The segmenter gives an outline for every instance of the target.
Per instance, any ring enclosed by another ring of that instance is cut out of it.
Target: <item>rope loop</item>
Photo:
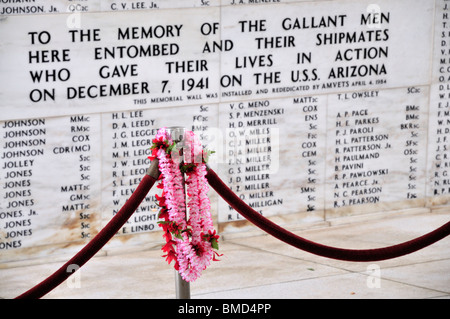
[[[37,299],[42,297],[55,288],[76,271],[72,272],[67,271],[68,267],[78,266],[73,270],[78,270],[96,254],[121,228],[136,210],[151,189],[158,178],[158,174],[151,176],[147,174],[143,178],[134,192],[124,205],[119,211],[101,231],[82,249],[73,257],[55,272],[50,276],[32,288],[15,298],[16,299]],[[156,160],[152,165],[158,165]]]
[[[328,246],[313,242],[292,233],[274,223],[254,210],[239,198],[218,176],[212,169],[209,169],[206,177],[210,185],[227,203],[248,220],[261,229],[278,239],[288,244],[297,248],[320,256],[339,260],[359,262],[377,261],[395,258],[414,252],[430,245],[444,238],[450,234],[450,222],[429,233],[415,239],[400,244],[382,248],[361,250],[345,249]]]
[[[400,244],[382,248],[361,250],[344,249],[328,246],[313,242],[292,233],[270,221],[254,210],[244,202],[234,193],[225,184],[212,169],[208,168],[206,178],[209,184],[227,203],[248,220],[267,233],[284,242],[299,249],[324,257],[341,260],[358,262],[377,261],[395,258],[414,252],[430,245],[444,238],[450,234],[450,222],[429,233],[417,238]],[[20,295],[15,299],[29,299],[40,298],[55,288],[70,276],[74,272],[68,272],[67,268],[77,264],[77,270],[93,257],[114,235],[125,223],[131,216],[156,182],[159,174],[146,174],[135,191],[122,208],[100,232],[80,251],[54,273],[37,285]],[[158,161],[154,160],[151,165],[158,165]],[[148,172],[158,172],[155,168]]]

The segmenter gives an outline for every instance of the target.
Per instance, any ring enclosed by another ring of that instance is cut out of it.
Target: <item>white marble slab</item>
[[[428,101],[428,87],[414,87],[397,89],[335,94],[329,96],[327,117],[328,123],[327,144],[326,205],[331,215],[344,213],[346,206],[350,206],[349,213],[363,214],[372,211],[396,210],[411,207],[419,207],[424,205],[427,155],[425,151],[427,147]]]
[[[23,1],[16,1],[12,0],[10,1],[5,1],[1,3],[0,12],[0,16],[21,15],[27,15],[34,14],[38,15],[43,14],[52,14],[71,13],[70,19],[73,23],[77,23],[81,13],[99,11],[101,0],[55,0],[51,1],[45,0]]]
[[[121,0],[55,0],[51,1],[43,0],[35,0],[31,2],[25,1],[5,1],[0,8],[0,15],[48,14],[56,14],[69,12],[73,14],[72,18],[75,23],[79,18],[81,13],[89,12],[108,11],[136,11],[166,9],[176,9],[217,6],[231,6],[275,4],[311,1],[309,0],[139,0],[133,1]],[[318,1],[328,1],[326,0],[315,0]]]
[[[220,174],[236,193],[243,200],[260,213],[267,216],[304,212],[310,217],[318,211],[323,210],[323,187],[325,148],[324,138],[326,119],[326,97],[313,97],[260,100],[238,103],[220,104],[219,126],[225,134],[225,149],[223,161],[226,165],[221,166]],[[221,200],[219,204],[219,221],[237,220],[242,219],[237,212],[230,210],[227,204]]]
[[[430,206],[439,206],[448,205],[450,198],[450,141],[449,137],[450,129],[450,60],[448,57],[450,52],[450,38],[449,17],[450,9],[446,1],[436,1],[436,26],[435,35],[432,80],[430,99],[428,157],[427,193]]]
[[[100,115],[42,118],[1,122],[2,150],[0,162],[2,169],[1,175],[2,185],[0,192],[1,226],[0,244],[2,251],[2,258],[7,260],[15,253],[15,249],[25,249],[36,246],[85,241],[92,238],[99,230],[101,218],[101,177],[100,128]]]
[[[148,148],[157,129],[163,126],[184,126],[197,132],[206,146],[217,152],[211,159],[211,165],[239,196],[262,214],[290,224],[320,221],[346,216],[426,207],[445,209],[450,201],[449,84],[449,53],[448,10],[446,1],[410,0],[352,1],[234,0],[51,1],[38,0],[32,3],[2,3],[0,10],[0,158],[0,262],[30,259],[74,250],[92,237],[118,211],[137,185],[148,166]],[[106,249],[124,248],[158,242],[153,233],[157,229],[154,190]],[[240,231],[242,217],[211,192],[214,218],[222,231]]]
[[[271,97],[319,94],[329,92],[339,92],[427,84],[431,67],[430,60],[432,40],[432,25],[433,3],[429,1],[416,1],[412,7],[409,1],[380,1],[375,5],[368,1],[345,2],[333,2],[293,3],[268,6],[230,6],[222,8],[221,16],[222,24],[222,39],[233,41],[232,49],[223,51],[221,62],[221,71],[222,100],[236,101],[244,99],[257,99],[263,97]]]
[[[219,31],[211,31],[219,16],[219,8],[211,8],[155,11],[140,11],[105,13],[86,13],[82,15],[79,26],[71,27],[68,14],[45,16],[38,15],[24,16],[11,16],[1,20],[0,32],[2,39],[0,47],[0,77],[2,102],[0,119],[94,113],[129,109],[197,104],[199,99],[204,103],[218,102],[219,80],[219,53],[203,54],[204,45],[219,40]]]
[[[201,7],[220,6],[220,0],[156,0],[132,1],[134,2],[126,1],[108,0],[104,0],[100,2],[102,11],[109,11],[132,10],[165,9],[175,9],[190,8]]]

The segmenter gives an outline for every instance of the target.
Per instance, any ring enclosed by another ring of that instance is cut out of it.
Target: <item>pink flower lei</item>
[[[170,264],[174,259],[175,263],[174,268],[178,271],[184,280],[190,282],[195,281],[210,264],[211,260],[217,260],[215,256],[221,256],[217,253],[219,237],[213,225],[210,210],[210,202],[207,194],[209,187],[206,178],[206,163],[207,154],[203,149],[199,140],[191,130],[186,133],[181,157],[180,151],[169,135],[165,128],[161,128],[153,140],[151,160],[158,158],[161,175],[161,183],[157,186],[163,190],[161,196],[156,195],[160,209],[159,218],[164,220],[159,222],[159,226],[163,228],[166,244],[161,248],[165,253],[166,261]],[[186,181],[187,205],[189,213],[188,220],[186,216],[186,200],[183,174],[187,175]]]

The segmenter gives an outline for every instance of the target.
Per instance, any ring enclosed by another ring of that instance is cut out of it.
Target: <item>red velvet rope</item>
[[[376,261],[394,258],[414,252],[430,245],[444,238],[450,234],[450,222],[431,232],[415,239],[396,245],[383,248],[363,250],[344,249],[327,246],[313,242],[298,236],[282,228],[261,215],[244,202],[226,186],[213,170],[209,169],[206,177],[210,185],[226,202],[247,219],[266,232],[286,243],[295,247],[320,256],[347,261]],[[56,287],[69,277],[73,273],[67,271],[69,266],[76,265],[80,268],[96,254],[120,229],[131,216],[148,193],[157,179],[146,174],[135,191],[122,208],[100,232],[80,251],[53,274],[37,285],[20,295],[15,299],[35,299],[40,298]]]
[[[450,222],[431,232],[415,239],[396,245],[382,248],[361,250],[344,249],[327,246],[307,240],[292,233],[275,224],[254,210],[244,202],[226,186],[213,170],[209,169],[206,177],[210,185],[227,203],[248,220],[266,232],[278,239],[288,244],[305,251],[321,256],[339,260],[359,262],[377,261],[395,258],[414,252],[430,245],[442,239],[450,234]]]
[[[121,209],[99,233],[81,250],[77,254],[54,273],[46,279],[26,292],[15,298],[18,299],[35,299],[40,298],[56,287],[69,277],[73,273],[67,271],[68,267],[72,265],[76,265],[80,268],[96,254],[120,229],[131,216],[146,196],[156,181],[156,179],[148,175],[145,175],[134,192]]]

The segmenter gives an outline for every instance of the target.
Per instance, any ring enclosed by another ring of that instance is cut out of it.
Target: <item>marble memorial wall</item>
[[[76,251],[95,235],[118,211],[136,188],[149,165],[148,156],[152,138],[162,126],[183,126],[196,132],[207,147],[215,151],[210,164],[240,197],[261,214],[275,219],[285,227],[347,216],[412,209],[445,209],[449,205],[450,183],[450,37],[449,2],[443,0],[315,1],[187,0],[121,1],[111,0],[21,1],[5,0],[0,3],[0,262],[6,266],[19,262]],[[160,244],[157,222],[156,190],[152,190],[143,204],[108,245],[112,248]],[[211,191],[213,215],[221,233],[244,232],[249,229],[241,216]]]

